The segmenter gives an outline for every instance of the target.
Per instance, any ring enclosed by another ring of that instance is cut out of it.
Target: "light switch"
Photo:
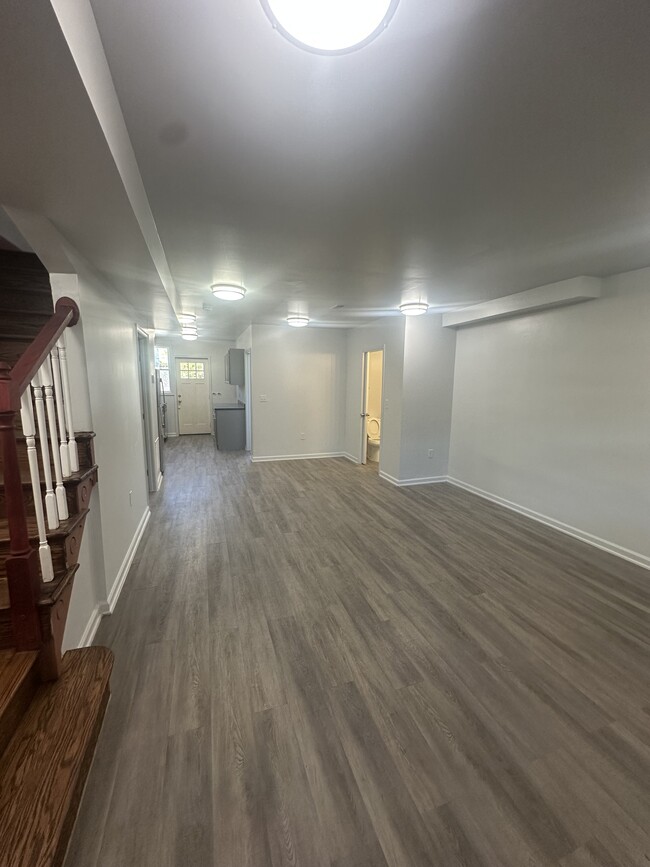
[[[267,402],[268,400],[268,398],[266,394],[261,394],[259,397],[260,402]]]

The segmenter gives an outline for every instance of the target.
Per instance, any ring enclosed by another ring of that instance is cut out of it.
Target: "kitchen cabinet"
[[[245,382],[245,349],[231,348],[226,354],[224,359],[225,369],[225,381],[229,384],[243,387]]]

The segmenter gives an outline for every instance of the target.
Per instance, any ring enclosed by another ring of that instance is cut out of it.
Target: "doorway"
[[[380,457],[382,425],[383,390],[383,350],[370,350],[363,353],[363,377],[361,423],[361,463],[378,468]]]
[[[148,490],[151,494],[157,490],[159,467],[156,451],[158,447],[158,441],[154,434],[151,415],[151,372],[150,351],[150,340],[147,332],[138,327],[136,328],[138,361],[138,370],[140,390],[140,402],[143,433],[144,455]]]
[[[197,434],[211,434],[211,407],[210,376],[209,360],[205,358],[176,358],[176,384],[178,415],[178,435]]]

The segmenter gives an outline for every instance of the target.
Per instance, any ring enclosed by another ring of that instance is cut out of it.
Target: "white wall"
[[[72,387],[74,396],[73,419],[76,429],[95,430],[95,453],[99,471],[99,483],[93,494],[90,514],[85,530],[66,629],[64,647],[73,647],[89,637],[89,629],[108,608],[108,601],[114,601],[134,550],[134,544],[149,514],[139,388],[135,312],[125,300],[71,253],[78,275],[63,275],[52,279],[54,298],[67,294],[76,300],[80,309],[81,323],[66,332]]]
[[[398,478],[400,470],[401,414],[405,317],[400,316],[359,328],[351,329],[347,332],[347,361],[345,423],[343,449],[346,455],[358,462],[361,458],[361,423],[363,376],[363,352],[384,349],[383,405],[380,456],[380,471],[394,478]]]
[[[275,457],[340,454],[342,450],[343,421],[345,408],[346,336],[342,330],[309,328],[295,329],[285,326],[252,325],[252,394],[253,460]],[[267,397],[266,401],[260,401],[261,394]]]
[[[451,428],[456,336],[454,331],[442,328],[442,316],[429,314],[421,317],[407,317],[405,325],[402,405],[401,451],[399,479],[403,481],[442,477],[447,475]],[[433,450],[433,458],[428,457],[429,450]]]
[[[450,469],[450,476],[603,541],[611,548],[650,563],[650,269],[613,276],[605,282],[603,299],[460,330],[457,338]]]
[[[167,434],[173,436],[178,434],[178,416],[176,374],[176,358],[208,358],[210,363],[210,390],[212,407],[222,404],[236,403],[238,399],[236,387],[225,382],[225,373],[224,358],[228,349],[235,346],[235,341],[213,340],[184,341],[180,336],[158,335],[155,339],[156,346],[168,347],[170,351],[170,376],[172,392],[167,399],[167,417],[168,423]]]

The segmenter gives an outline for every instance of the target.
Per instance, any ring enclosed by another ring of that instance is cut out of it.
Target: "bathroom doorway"
[[[382,422],[383,392],[383,350],[371,350],[363,353],[363,383],[361,421],[361,463],[370,465],[378,469],[380,457]]]

